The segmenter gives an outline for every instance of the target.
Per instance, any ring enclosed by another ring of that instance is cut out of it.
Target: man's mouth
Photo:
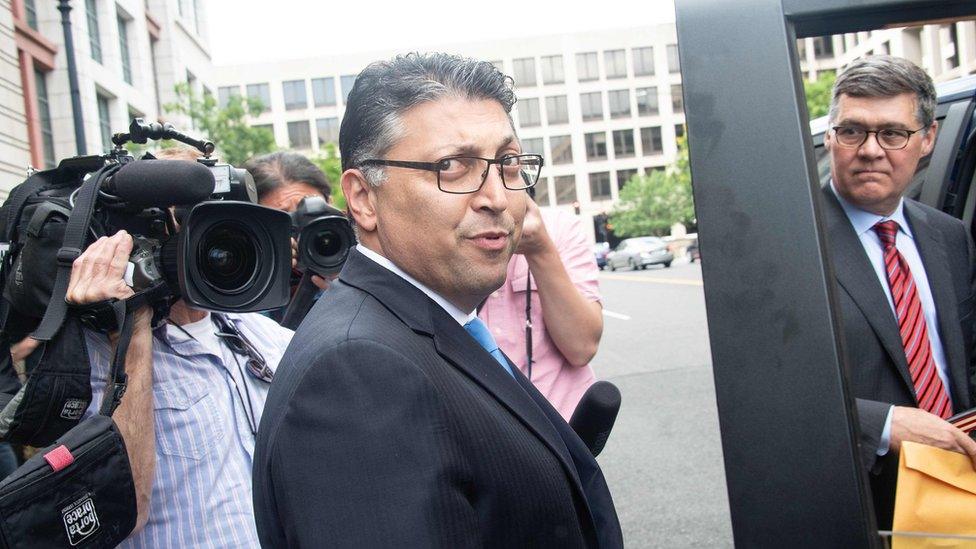
[[[498,251],[503,249],[508,245],[509,239],[509,233],[504,231],[497,230],[483,231],[470,236],[467,238],[478,247],[490,251]]]

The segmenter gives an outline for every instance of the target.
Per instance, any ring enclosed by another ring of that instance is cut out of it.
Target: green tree
[[[182,114],[188,116],[201,136],[215,143],[220,160],[239,167],[250,157],[274,151],[276,147],[273,133],[266,128],[248,126],[247,117],[259,115],[265,108],[257,98],[231,96],[226,106],[221,108],[212,94],[204,94],[201,98],[185,82],[175,86],[178,101],[164,105],[164,110],[168,113]],[[180,128],[187,134],[193,133],[188,129]]]
[[[695,220],[688,153],[685,139],[681,137],[678,141],[678,154],[674,163],[667,170],[652,170],[648,175],[632,177],[621,190],[619,203],[609,215],[610,222],[616,235],[626,237],[667,234],[674,223],[692,224]]]
[[[341,173],[342,175],[341,161],[338,153],[338,149],[335,143],[329,143],[324,146],[325,153],[309,159],[315,164],[325,173],[331,186],[331,195],[332,205],[343,212],[346,208],[346,202],[340,185]]]
[[[804,84],[806,100],[811,120],[817,118],[824,116],[828,113],[831,97],[832,90],[836,77],[835,72],[820,72],[816,81],[811,82],[805,81]]]

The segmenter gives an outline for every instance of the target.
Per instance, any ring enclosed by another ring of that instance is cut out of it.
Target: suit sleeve
[[[463,547],[477,545],[477,518],[467,499],[462,455],[450,434],[448,417],[433,385],[421,369],[401,353],[374,341],[352,340],[323,353],[301,378],[289,400],[271,450],[271,471],[273,494],[289,547]]]
[[[859,445],[862,462],[866,469],[873,472],[878,459],[877,451],[880,445],[882,434],[889,410],[892,404],[888,403],[858,398],[856,402],[859,424]]]

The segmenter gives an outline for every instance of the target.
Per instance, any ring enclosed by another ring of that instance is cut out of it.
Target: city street
[[[592,363],[598,378],[612,381],[622,390],[623,404],[605,451],[597,458],[608,479],[628,547],[732,547],[732,539],[708,341],[700,264],[676,263],[671,268],[651,267],[644,271],[602,271],[600,279],[604,308],[604,333],[599,352]]]

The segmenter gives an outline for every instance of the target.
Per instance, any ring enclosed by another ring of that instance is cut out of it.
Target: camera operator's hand
[[[555,250],[555,245],[549,235],[543,222],[539,208],[533,199],[528,199],[526,212],[523,223],[521,238],[515,253],[530,256],[548,250]]]
[[[131,253],[133,244],[131,236],[123,230],[110,237],[102,237],[92,244],[74,261],[65,298],[69,304],[84,305],[114,298],[122,300],[134,294],[133,290],[127,285],[123,279],[127,262]]]
[[[28,336],[10,347],[10,351],[11,357],[15,363],[25,360],[40,344],[40,341]]]

